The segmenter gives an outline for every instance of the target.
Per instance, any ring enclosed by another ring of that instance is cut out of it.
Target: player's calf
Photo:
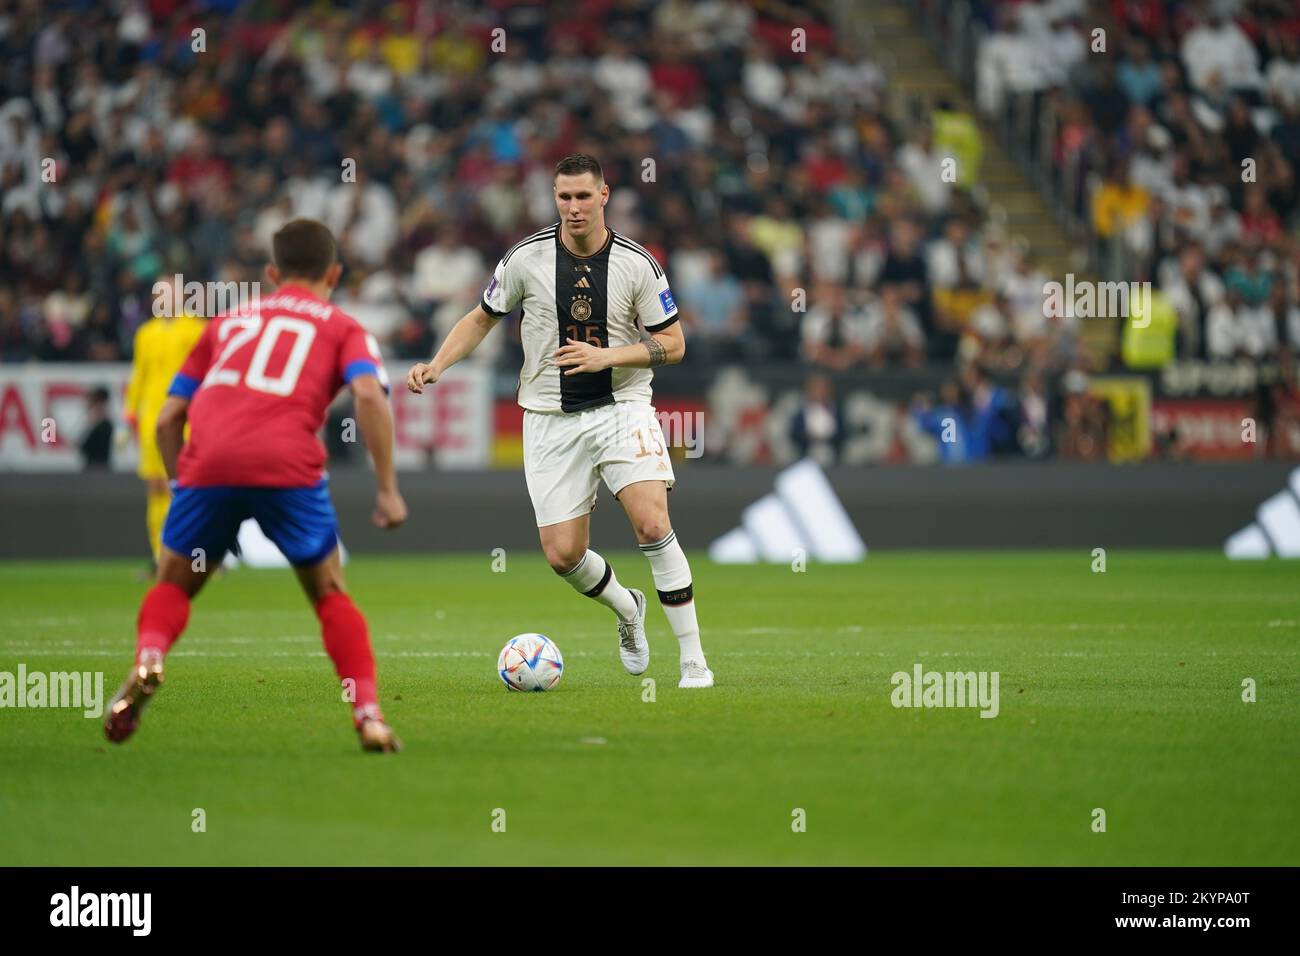
[[[323,642],[353,706],[353,719],[363,750],[374,752],[397,752],[401,744],[384,720],[378,704],[376,669],[365,619],[347,594],[341,591],[331,591],[315,602],[315,610],[321,623]]]
[[[619,582],[611,565],[598,553],[588,549],[577,562],[567,570],[556,572],[572,587],[580,593],[612,609],[622,623],[633,621],[637,615],[637,603],[632,593]]]
[[[628,673],[635,675],[643,673],[649,666],[649,648],[644,629],[645,599],[639,592],[624,587],[618,580],[611,565],[595,551],[587,550],[577,562],[567,570],[556,569],[562,578],[580,593],[610,608],[615,612],[618,622],[620,659]]]

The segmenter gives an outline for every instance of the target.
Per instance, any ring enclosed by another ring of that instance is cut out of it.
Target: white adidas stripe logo
[[[1266,558],[1273,554],[1283,558],[1300,558],[1300,468],[1296,468],[1289,477],[1288,487],[1268,498],[1258,508],[1255,522],[1230,536],[1224,546],[1225,555],[1232,559],[1255,559]]]
[[[767,495],[745,509],[742,515],[742,525],[719,538],[710,547],[710,558],[720,563],[755,563],[761,561],[787,563],[800,552],[816,560],[831,563],[857,562],[865,559],[867,548],[819,465],[811,459],[806,459],[777,474],[775,493]]]

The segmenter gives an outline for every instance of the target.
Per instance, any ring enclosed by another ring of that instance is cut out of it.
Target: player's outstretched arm
[[[354,395],[357,420],[373,463],[377,484],[376,507],[371,520],[381,528],[395,528],[407,518],[407,507],[398,489],[393,460],[393,422],[387,397],[379,380],[371,375],[360,375],[352,380],[350,387]]]
[[[184,439],[184,430],[187,420],[189,400],[176,395],[169,395],[165,400],[156,423],[155,436],[168,478],[174,480],[177,476],[177,463]]]
[[[442,374],[449,368],[472,353],[492,329],[497,320],[486,312],[480,303],[454,326],[431,361],[414,365],[408,374],[407,385],[409,391],[419,394],[423,392],[423,385],[436,383]]]
[[[680,362],[684,356],[686,346],[680,322],[650,336],[646,341],[630,345],[604,348],[571,339],[555,352],[556,365],[565,369],[564,375],[598,371],[611,367],[652,368]]]

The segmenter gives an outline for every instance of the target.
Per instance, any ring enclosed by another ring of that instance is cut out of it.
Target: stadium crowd
[[[1300,346],[1300,192],[1296,164],[1300,155],[1300,8],[1291,0],[1202,0],[1180,3],[1132,0],[1085,4],[1084,0],[1050,0],[1034,3],[976,3],[990,31],[982,46],[977,71],[980,108],[996,114],[1008,93],[1029,94],[1057,132],[1053,141],[1041,144],[1071,190],[1066,200],[1096,241],[1105,278],[1151,281],[1174,305],[1178,319],[1174,349],[1180,358],[1264,360]],[[1099,41],[1112,55],[1092,55]]]
[[[1300,152],[1300,8],[1291,0],[1036,0],[1028,2],[972,1],[969,8],[985,30],[975,63],[976,98],[983,113],[996,118],[1015,96],[1029,119],[1020,128],[1062,203],[1093,252],[1093,266],[1108,280],[1149,282],[1155,291],[1154,326],[1144,345],[1120,356],[1132,366],[1159,367],[1176,360],[1245,364],[1259,369],[1253,411],[1268,436],[1263,451],[1285,457],[1300,454],[1300,392],[1295,383],[1300,347],[1300,190],[1296,165]],[[1174,446],[1176,436],[1157,436],[1157,450]]]
[[[374,331],[390,358],[423,358],[479,296],[492,264],[517,238],[556,219],[550,185],[555,160],[577,150],[600,156],[613,191],[608,220],[666,263],[697,361],[713,364],[800,363],[810,372],[809,394],[826,395],[819,374],[868,383],[879,369],[948,368],[951,381],[913,403],[916,423],[934,429],[953,411],[967,436],[943,456],[1068,453],[1077,442],[1057,435],[1082,367],[1077,321],[1044,314],[1044,273],[1026,247],[990,221],[965,182],[946,182],[942,161],[958,152],[978,163],[981,136],[972,121],[941,103],[929,121],[906,126],[887,113],[882,71],[839,43],[822,3],[583,0],[567,13],[534,3],[358,4],[344,8],[227,0],[115,0],[109,3],[18,4],[0,19],[0,362],[127,360],[159,277],[257,282],[272,232],[293,216],[320,218],[340,237],[346,272],[335,301]],[[1264,27],[1257,2],[1242,37],[1254,64],[1227,75],[1204,66],[1251,59],[1222,21],[1152,16],[1147,3],[1116,3],[1118,69],[1064,57],[1085,41],[1078,2],[979,4],[998,42],[1017,42],[1044,64],[1043,102],[1064,117],[1055,150],[1107,178],[1087,201],[1098,236],[1120,238],[1125,262],[1158,279],[1183,316],[1180,354],[1257,354],[1300,337],[1295,228],[1299,101],[1295,32]],[[503,369],[517,368],[517,325],[479,350]],[[1261,191],[1222,176],[1241,154],[1258,158]]]

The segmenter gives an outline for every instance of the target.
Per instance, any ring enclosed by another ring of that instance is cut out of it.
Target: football
[[[560,681],[563,671],[563,660],[558,646],[545,636],[537,633],[524,633],[511,638],[503,648],[498,658],[498,673],[504,683],[512,691],[545,691],[553,689]]]

